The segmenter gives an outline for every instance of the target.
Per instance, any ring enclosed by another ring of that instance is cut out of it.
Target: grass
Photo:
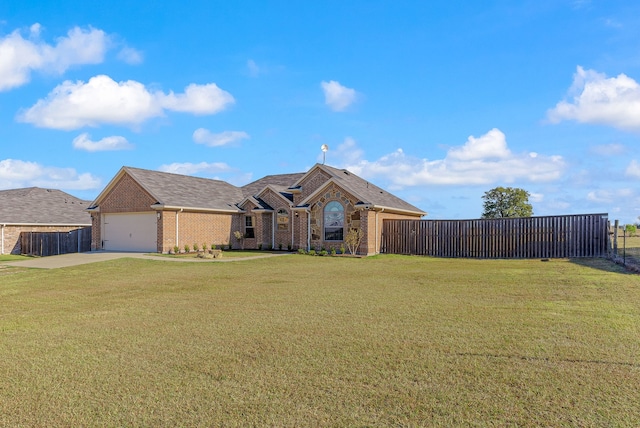
[[[640,235],[633,236],[628,236],[625,238],[622,236],[618,236],[618,254],[621,258],[626,251],[626,257],[636,264],[640,265]]]
[[[283,251],[279,251],[255,250],[223,250],[222,254],[224,258],[243,258],[252,257],[270,254],[284,254]],[[197,253],[194,252],[190,253],[171,254],[149,253],[155,256],[177,258],[197,258]]]
[[[152,260],[124,259],[54,270],[23,270],[0,279],[0,426],[567,426],[638,426],[640,406],[637,396],[640,379],[640,278],[604,260],[554,260],[547,262],[519,260],[461,260],[379,255],[366,259],[292,256],[223,263],[170,263]]]

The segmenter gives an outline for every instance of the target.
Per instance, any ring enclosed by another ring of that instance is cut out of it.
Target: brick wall
[[[158,222],[158,239],[161,244],[159,251],[165,253],[173,250],[174,246],[178,246],[182,252],[186,243],[191,249],[196,243],[201,249],[204,243],[209,249],[213,243],[219,248],[235,240],[232,234],[233,214],[216,213],[163,211]],[[176,216],[177,218],[178,238],[176,242]]]

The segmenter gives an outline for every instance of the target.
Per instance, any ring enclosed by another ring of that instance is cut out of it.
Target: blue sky
[[[7,1],[0,2],[0,189],[36,186],[60,189],[84,199],[94,199],[123,165],[221,179],[240,186],[269,174],[303,172],[322,159],[321,145],[327,144],[326,164],[348,169],[425,210],[434,219],[478,218],[482,211],[482,194],[496,186],[522,187],[530,192],[535,215],[606,213],[624,223],[638,222],[640,197],[640,2],[612,0],[458,1],[187,1]]]

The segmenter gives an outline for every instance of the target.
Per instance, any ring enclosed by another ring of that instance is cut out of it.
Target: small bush
[[[342,244],[340,247],[340,254],[345,254],[346,250],[345,251],[345,246]]]
[[[327,256],[329,254],[328,251],[327,251],[324,249],[322,249],[319,253],[320,256]]]
[[[177,245],[173,247],[173,250],[174,254],[178,254],[180,250],[180,249]]]
[[[625,230],[627,235],[630,236],[635,236],[635,235],[637,232],[637,227],[636,225],[628,224],[630,225],[626,225]]]
[[[281,243],[278,244],[278,248],[281,252],[283,248],[283,244]]]
[[[185,244],[184,247],[185,252],[188,253],[190,252],[190,246],[187,244]]]
[[[302,255],[306,254],[306,252],[303,248],[299,248],[297,252],[299,253],[297,254],[302,254]]]
[[[289,252],[293,249],[292,248],[291,244],[288,244],[287,248]]]
[[[334,254],[335,256],[337,252],[335,248],[331,248],[331,253],[332,257]]]
[[[211,244],[211,250],[216,250],[217,247],[216,244]]]
[[[193,249],[196,253],[199,249],[199,247],[197,243],[194,243],[193,245]]]
[[[312,249],[310,250],[309,250],[307,254],[313,256],[317,255],[316,254],[316,250]]]
[[[261,243],[259,244],[258,245],[258,250],[262,250],[263,246],[263,244]]]

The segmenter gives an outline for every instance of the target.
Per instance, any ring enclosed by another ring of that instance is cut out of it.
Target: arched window
[[[289,215],[287,210],[285,209],[279,209],[277,212],[277,230],[284,231],[288,230],[289,219]]]
[[[331,201],[324,207],[324,240],[329,241],[343,241],[344,219],[344,208],[338,201]]]

